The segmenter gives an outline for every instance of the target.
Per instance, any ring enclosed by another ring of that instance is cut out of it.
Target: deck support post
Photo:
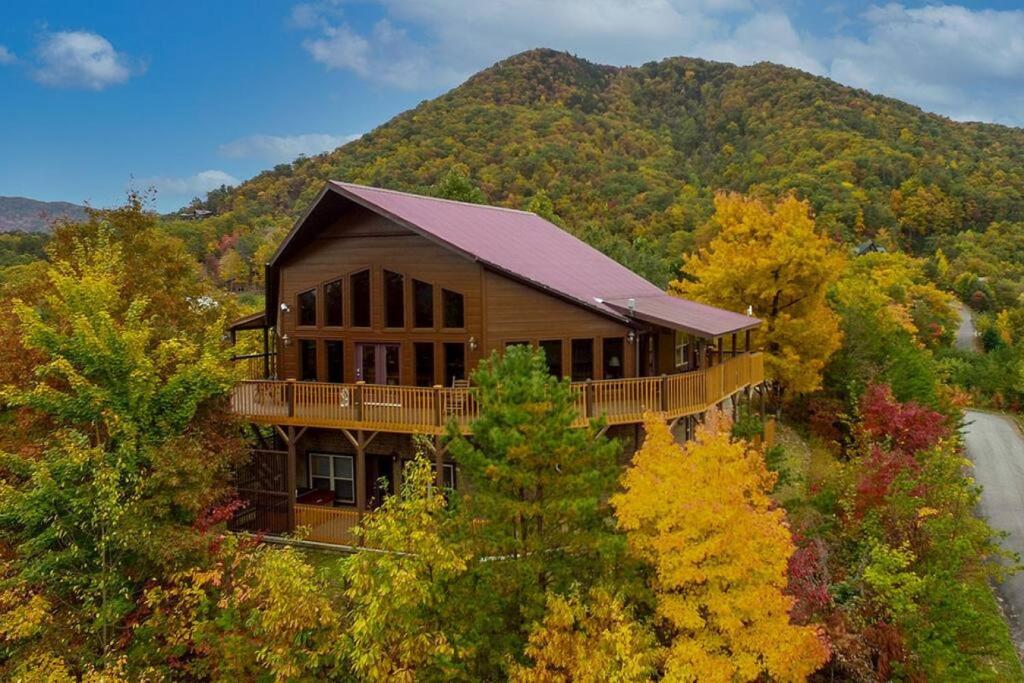
[[[295,417],[295,406],[296,380],[293,378],[289,378],[286,382],[286,399],[288,408],[287,413],[289,418]]]
[[[263,327],[263,351],[264,379],[270,379],[269,354],[269,340],[268,327]]]
[[[293,426],[288,426],[287,450],[288,454],[287,459],[286,484],[288,491],[287,522],[289,530],[294,531],[296,520],[296,513],[295,509],[296,503],[296,456],[295,431]]]
[[[443,488],[444,480],[443,476],[444,454],[444,449],[441,443],[441,435],[434,436],[435,476],[435,483],[439,490]]]
[[[400,495],[403,484],[403,461],[400,455],[395,454],[392,459],[393,481],[394,491],[395,495]]]
[[[738,354],[737,333],[733,333],[731,337],[731,351],[732,351],[731,355],[734,359]]]
[[[365,443],[363,437],[363,431],[357,430],[355,469],[356,491],[356,505],[360,520],[366,508],[366,491],[367,483],[365,479],[366,473]]]

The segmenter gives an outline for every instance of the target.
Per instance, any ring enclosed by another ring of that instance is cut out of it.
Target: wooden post
[[[354,394],[354,404],[356,416],[356,420],[360,422],[363,420],[363,393],[366,381],[360,380],[356,382]]]
[[[749,329],[745,331],[745,351],[750,354],[751,348],[751,332]]]
[[[443,407],[442,403],[443,399],[442,394],[442,385],[433,385],[434,405],[434,424],[439,427],[443,426]]]
[[[287,511],[287,523],[289,531],[294,531],[296,523],[295,511],[297,482],[296,481],[296,436],[294,426],[290,425],[287,428],[287,459],[286,484],[288,496]]]
[[[288,417],[295,417],[295,406],[296,380],[293,378],[289,378],[286,382],[286,398],[288,406],[288,412],[287,410]]]
[[[356,446],[355,472],[356,494],[356,507],[361,519],[366,507],[366,473],[365,442],[362,430],[357,431]]]
[[[444,482],[443,479],[444,452],[441,443],[441,435],[436,435],[434,441],[435,467],[435,483],[439,491],[442,490]]]
[[[594,392],[592,378],[587,378],[584,389],[585,393],[585,409],[586,413],[583,417],[588,420],[593,414]]]
[[[663,373],[661,376],[660,393],[661,412],[668,413],[668,375]]]
[[[393,458],[392,470],[393,468],[393,483],[395,495],[400,495],[403,483],[403,461],[400,455],[394,454],[392,460]]]
[[[263,352],[264,374],[264,379],[270,379],[270,367],[269,344],[269,340],[268,327],[263,327]]]
[[[737,333],[733,333],[731,337],[732,349],[732,357],[735,358],[738,353]]]

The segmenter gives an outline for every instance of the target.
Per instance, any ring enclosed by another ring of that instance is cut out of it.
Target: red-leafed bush
[[[823,614],[833,604],[829,589],[830,579],[826,561],[827,549],[822,539],[805,539],[795,534],[794,539],[798,549],[790,557],[787,570],[788,578],[787,593],[797,599],[789,615],[796,624],[809,624],[815,617]]]
[[[940,440],[949,436],[950,429],[945,416],[938,412],[911,401],[902,404],[894,398],[888,385],[872,385],[867,390],[861,400],[862,427],[866,435],[887,445],[890,449],[912,454],[934,447]]]
[[[868,510],[882,505],[885,499],[889,495],[893,483],[900,474],[907,472],[915,473],[920,470],[920,465],[911,454],[898,450],[889,451],[875,445],[868,456],[862,460],[860,474],[856,486],[855,515],[859,518]]]

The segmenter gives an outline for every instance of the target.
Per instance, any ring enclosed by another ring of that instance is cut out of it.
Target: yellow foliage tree
[[[665,662],[667,680],[714,682],[758,679],[766,676],[779,681],[802,681],[825,662],[829,653],[817,628],[791,624],[788,615],[795,601],[785,593],[788,561],[795,549],[783,512],[768,496],[777,476],[766,468],[762,454],[742,441],[733,440],[729,435],[730,423],[719,413],[712,413],[693,441],[679,447],[664,422],[649,415],[645,422],[647,436],[623,478],[624,491],[612,498],[620,527],[626,531],[631,550],[653,567],[652,587],[656,595],[657,613],[673,636]]]
[[[360,530],[366,547],[375,549],[359,551],[345,566],[346,587],[345,594],[351,607],[352,620],[347,635],[350,666],[360,681],[413,681],[422,678],[445,678],[445,662],[453,660],[456,653],[444,613],[446,584],[466,571],[467,559],[457,547],[447,542],[454,520],[449,513],[445,496],[434,484],[434,472],[431,463],[421,456],[403,467],[403,486],[399,495],[387,498],[382,506],[368,517]]]
[[[787,391],[801,393],[820,388],[822,371],[829,357],[839,348],[841,341],[838,319],[826,302],[826,291],[843,270],[844,258],[817,229],[808,204],[789,196],[770,208],[758,200],[735,194],[722,194],[716,197],[713,224],[718,231],[708,246],[686,258],[683,271],[687,277],[670,283],[671,292],[713,305],[737,311],[745,311],[749,308],[764,322],[756,338],[766,353],[767,370],[778,399]]]
[[[567,598],[556,595],[548,595],[546,616],[531,632],[525,653],[533,662],[532,666],[513,665],[510,678],[515,683],[631,683],[651,680],[661,654],[653,635],[634,619],[630,609],[606,590],[594,588],[586,600],[576,595]]]

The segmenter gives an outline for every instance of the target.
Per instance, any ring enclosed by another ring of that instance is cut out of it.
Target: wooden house
[[[419,445],[432,451],[440,485],[458,486],[457,464],[447,459],[440,436],[451,421],[469,433],[476,410],[470,378],[479,360],[515,344],[527,344],[544,350],[551,374],[570,379],[578,397],[580,424],[602,415],[612,433],[634,448],[644,412],[659,412],[685,438],[697,417],[713,406],[763,383],[763,362],[749,342],[758,319],[673,297],[550,222],[528,212],[459,202],[331,181],[299,221],[266,266],[266,310],[232,324],[232,336],[248,330],[262,332],[263,353],[241,357],[248,378],[235,388],[231,407],[247,421],[273,429],[236,483],[249,505],[236,521],[236,527],[276,532],[307,526],[312,540],[351,542],[346,530],[401,482],[402,466]]]

